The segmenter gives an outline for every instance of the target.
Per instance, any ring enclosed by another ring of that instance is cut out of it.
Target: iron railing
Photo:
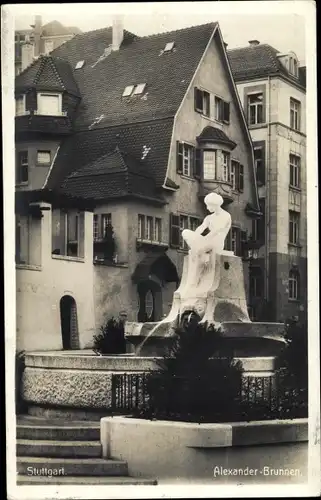
[[[307,415],[307,391],[303,391],[296,388],[288,389],[285,391],[276,375],[260,377],[250,376],[243,376],[238,396],[238,410],[227,416],[231,419],[242,420],[278,418],[293,418]],[[140,373],[131,373],[113,374],[112,379],[112,412],[118,414],[134,414],[140,411],[151,409],[148,381],[150,376],[155,377],[155,372],[144,372]],[[171,375],[173,386],[176,382],[178,387],[184,390],[189,383],[195,383],[195,377],[179,377]],[[208,389],[204,378],[199,381],[200,390],[205,394]]]

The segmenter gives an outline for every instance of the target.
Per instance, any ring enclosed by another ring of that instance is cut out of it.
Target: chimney
[[[21,45],[21,72],[25,69],[33,62],[34,58],[34,45],[32,42],[28,42]]]
[[[34,56],[37,57],[40,55],[40,42],[42,23],[42,17],[38,15],[36,17],[35,15],[34,35]]]
[[[124,31],[123,28],[123,22],[121,16],[115,16],[114,21],[113,19],[112,34],[112,50],[115,51],[119,50],[120,47],[123,40]]]
[[[248,42],[250,46],[256,46],[260,44],[261,43],[257,40],[251,40]]]

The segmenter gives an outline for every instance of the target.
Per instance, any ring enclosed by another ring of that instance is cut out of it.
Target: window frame
[[[254,91],[256,92],[251,92],[247,94],[247,104],[248,124],[249,126],[260,125],[264,123],[264,95],[263,91]],[[254,122],[251,122],[251,109],[254,108]],[[255,97],[256,96],[261,96],[261,99],[257,99],[257,101],[251,103],[251,99]],[[259,121],[259,114],[258,109],[260,108],[261,110],[261,121]]]
[[[58,92],[37,92],[37,115],[46,116],[61,116],[63,115],[62,108],[62,94]],[[45,96],[52,97],[57,97],[58,99],[58,110],[55,114],[49,113],[43,113],[43,111],[41,108],[41,98]]]
[[[210,92],[204,89],[199,87],[195,87],[194,90],[194,107],[195,111],[199,113],[203,116],[209,118],[211,113],[210,108],[210,100],[211,102],[210,96]],[[202,107],[201,109],[198,105],[197,99],[198,101],[197,93],[201,94],[202,103]]]
[[[298,270],[294,269],[290,269],[289,273],[288,282],[288,299],[291,301],[296,301],[300,300],[300,274]]]
[[[26,113],[26,94],[21,94],[16,97],[15,98],[15,103],[16,107],[15,112],[15,116],[24,116]],[[21,112],[18,113],[17,110],[17,101],[19,100],[22,99],[22,105],[21,107],[23,108]]]
[[[215,149],[204,149],[203,152],[203,160],[202,167],[203,175],[202,177],[204,181],[209,181],[216,180],[217,178],[217,150]],[[206,163],[213,166],[214,175],[212,176],[207,176],[205,175],[206,171],[205,165]],[[209,162],[210,161],[206,162],[205,160],[206,158],[206,154],[213,154],[214,156],[214,164]]]
[[[29,182],[29,154],[28,150],[21,150],[16,152],[16,185],[27,185]],[[20,162],[22,154],[26,154],[26,162],[24,163]],[[27,174],[26,179],[22,180],[22,176],[21,174],[24,169]]]
[[[290,97],[290,128],[296,131],[300,131],[301,129],[301,102],[298,100],[292,97]]]
[[[37,165],[46,166],[50,165],[51,163],[51,150],[37,150]],[[39,153],[48,153],[49,155],[49,161],[47,162],[39,161]]]
[[[230,102],[226,101],[220,97],[216,95],[214,97],[214,119],[219,122],[229,124],[230,122]],[[226,117],[226,113],[224,112],[228,109],[227,113],[228,117]]]
[[[301,156],[298,155],[294,153],[290,153],[289,156],[289,187],[291,188],[300,189],[301,185]],[[297,165],[293,159],[295,159],[298,161]],[[292,183],[293,179],[297,182],[296,183]]]
[[[183,150],[182,155],[182,175],[189,178],[193,177],[193,167],[194,151],[195,147],[192,145],[188,143],[184,142],[182,142],[182,146]],[[187,160],[187,171],[185,171],[185,160]],[[186,157],[186,152],[188,153]]]
[[[101,239],[104,239],[105,237],[105,232],[108,225],[112,225],[112,214],[110,213],[102,213],[101,215],[100,213],[101,219],[100,223]]]
[[[221,181],[226,183],[230,183],[230,178],[231,160],[231,153],[223,150],[221,152]],[[224,156],[228,160],[226,163],[224,160]]]
[[[300,213],[292,210],[289,210],[289,230],[288,228],[289,233],[288,242],[292,245],[299,245],[300,237]]]

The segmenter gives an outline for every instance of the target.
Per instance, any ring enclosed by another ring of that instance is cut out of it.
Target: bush
[[[16,353],[15,360],[15,397],[16,413],[21,414],[26,412],[26,404],[22,396],[22,380],[23,374],[25,367],[25,351],[20,351]]]
[[[192,321],[182,328],[176,328],[174,343],[161,362],[159,371],[150,373],[146,380],[146,388],[148,396],[148,403],[139,416],[150,418],[190,421],[205,421],[216,422],[230,420],[232,415],[238,413],[240,398],[242,378],[242,369],[241,364],[225,354],[221,357],[222,349],[222,339],[221,332],[213,327],[208,328]],[[209,359],[214,355],[214,359]]]
[[[94,343],[93,349],[96,354],[102,355],[115,354],[119,354],[126,353],[126,344],[124,326],[124,322],[115,320],[113,317],[107,321],[106,325],[100,327],[100,334],[95,335],[93,339]]]

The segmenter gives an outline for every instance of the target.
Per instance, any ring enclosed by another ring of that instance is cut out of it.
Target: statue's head
[[[217,194],[217,193],[212,192],[205,196],[204,201],[207,207],[210,212],[213,212],[222,205],[224,200],[223,200],[222,196]]]

